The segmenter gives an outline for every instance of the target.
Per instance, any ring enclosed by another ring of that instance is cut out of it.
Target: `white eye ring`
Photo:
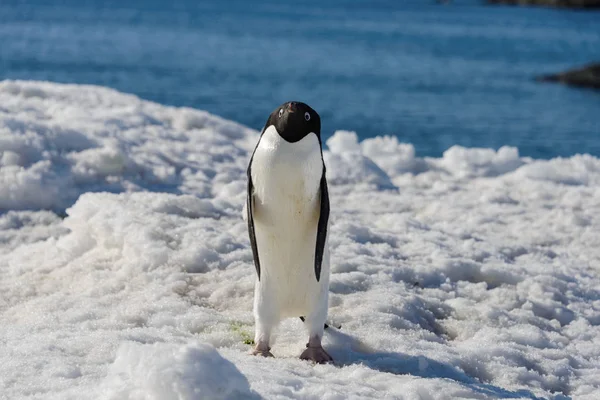
[[[310,114],[309,112],[305,112],[304,117],[306,121],[310,121],[311,117],[310,118]]]
[[[281,109],[279,111],[279,116],[280,118],[283,114],[283,111],[285,110]]]

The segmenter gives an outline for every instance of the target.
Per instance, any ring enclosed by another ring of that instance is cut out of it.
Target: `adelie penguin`
[[[319,114],[305,103],[288,101],[272,112],[267,121],[250,161],[247,173],[248,177],[246,215],[257,278],[255,287],[254,312],[256,326],[254,354],[271,357],[270,344],[272,331],[282,319],[290,317],[302,317],[308,332],[308,343],[300,358],[320,363],[331,362],[332,358],[323,348],[321,343],[327,314],[330,271],[328,243],[329,201],[320,134],[321,123]]]

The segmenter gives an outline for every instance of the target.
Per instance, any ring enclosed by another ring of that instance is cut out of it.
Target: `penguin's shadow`
[[[329,346],[327,348],[338,366],[346,366],[356,364],[361,364],[373,370],[400,375],[411,375],[426,378],[435,378],[450,379],[478,393],[495,398],[509,399],[514,398],[524,398],[538,400],[543,399],[536,396],[528,390],[524,389],[513,391],[482,382],[453,366],[422,356],[412,356],[399,353],[378,351],[370,348],[359,340],[347,334],[335,329],[328,329]],[[563,396],[565,400],[571,397]]]

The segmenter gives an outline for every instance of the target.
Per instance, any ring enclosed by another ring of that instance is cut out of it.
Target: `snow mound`
[[[524,161],[519,158],[519,154],[517,148],[504,146],[497,151],[490,149],[469,149],[459,146],[454,146],[444,152],[442,159],[436,164],[450,172],[454,175],[460,177],[489,176],[496,176],[511,172],[517,169],[523,165]]]
[[[399,143],[398,138],[386,136],[384,137],[377,137],[364,140],[361,144],[362,153],[371,159],[383,170],[390,176],[394,177],[404,173],[417,173],[422,172],[427,168],[424,160],[416,158],[415,147],[411,144]]]
[[[367,182],[374,183],[381,188],[391,185],[390,180],[402,174],[417,174],[429,171],[443,171],[454,178],[491,177],[502,175],[517,170],[526,163],[529,159],[520,159],[517,148],[504,146],[497,151],[492,149],[466,148],[459,146],[453,146],[444,153],[442,159],[428,158],[416,158],[413,144],[400,143],[396,137],[379,137],[366,139],[359,144],[356,132],[338,131],[326,142],[331,154],[329,158],[334,169],[332,176],[335,183],[358,183]]]
[[[118,350],[115,361],[110,368],[105,383],[105,399],[110,400],[127,399],[182,400],[209,399],[256,399],[261,398],[251,391],[248,381],[232,363],[221,356],[213,346],[206,344],[191,344],[180,346],[161,343],[150,345],[135,343],[123,343]]]
[[[3,81],[0,86],[0,185],[5,189],[0,194],[0,210],[47,209],[61,212],[73,203],[82,193],[90,191],[105,191],[114,192],[147,190],[177,193],[190,193],[203,197],[216,196],[222,182],[228,182],[244,168],[247,138],[254,136],[254,131],[199,110],[165,107],[105,88],[79,85],[59,85],[39,82]]]
[[[547,181],[569,185],[600,186],[600,160],[587,154],[582,155],[576,155],[568,159],[558,158],[547,161],[536,161],[519,170],[519,177],[543,181]]]
[[[327,141],[327,145],[330,151],[325,153],[324,157],[327,168],[327,175],[328,181],[335,185],[354,184],[362,184],[373,185],[380,189],[390,189],[394,187],[387,174],[381,169],[370,159],[362,154],[361,148],[358,143],[358,138],[355,132],[338,131]]]

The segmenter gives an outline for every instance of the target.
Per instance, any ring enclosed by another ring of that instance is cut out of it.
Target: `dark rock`
[[[535,78],[539,81],[548,82],[558,82],[570,85],[600,89],[600,63],[587,65],[581,68],[571,70],[561,73],[542,76]]]
[[[528,6],[540,6],[562,8],[600,8],[600,0],[487,0],[488,3],[493,4],[519,5]]]

